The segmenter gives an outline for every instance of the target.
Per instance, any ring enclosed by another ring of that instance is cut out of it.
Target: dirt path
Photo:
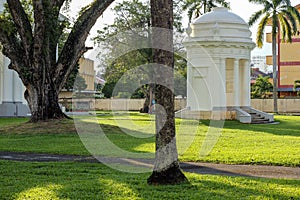
[[[182,162],[181,166],[184,171],[189,172],[201,174],[209,174],[218,175],[237,176],[256,177],[271,178],[296,179],[300,179],[300,168],[298,167],[267,166],[259,165],[230,165],[222,164],[204,163]],[[3,160],[24,161],[29,162],[68,162],[66,161],[75,162],[91,162],[96,163],[101,161],[106,163],[115,164],[133,165],[147,167],[152,168],[153,160],[149,159],[134,159],[116,158],[98,157],[97,159],[91,156],[62,155],[46,154],[27,153],[5,152],[0,152],[0,159]]]

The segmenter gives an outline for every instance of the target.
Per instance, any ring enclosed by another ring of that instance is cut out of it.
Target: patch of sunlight
[[[90,123],[98,123],[98,119],[93,117],[88,117],[80,119],[80,121]]]
[[[138,151],[144,152],[148,152],[152,153],[155,152],[155,144],[154,142],[152,143],[147,143],[141,144],[133,148],[133,150]]]
[[[62,188],[62,186],[60,185],[53,184],[49,184],[49,185],[42,187],[38,186],[38,187],[31,188],[20,193],[19,193],[15,199],[18,200],[45,200],[43,199],[48,200],[48,199],[55,200],[60,198],[56,196],[56,191]]]
[[[137,199],[138,197],[138,195],[131,189],[129,184],[124,183],[120,183],[116,180],[110,179],[105,179],[101,178],[100,181],[100,182],[103,187],[103,192],[112,199],[120,199],[121,196],[123,200],[124,199]],[[117,180],[117,177],[116,178]]]

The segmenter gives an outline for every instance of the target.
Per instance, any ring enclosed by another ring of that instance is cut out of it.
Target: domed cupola
[[[191,24],[189,29],[190,29],[189,35],[190,39],[193,39],[199,41],[217,41],[238,42],[242,42],[254,44],[251,39],[251,33],[248,25],[242,18],[235,14],[231,12],[226,8],[222,7],[217,7],[213,8],[212,12],[207,13],[194,20]]]

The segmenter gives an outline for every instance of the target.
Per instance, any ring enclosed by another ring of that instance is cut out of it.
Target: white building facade
[[[0,117],[20,117],[27,116],[30,112],[26,101],[23,94],[24,94],[25,88],[17,73],[15,71],[8,69],[8,66],[10,62],[10,60],[1,53],[0,54]],[[3,5],[5,1],[4,0],[0,0],[0,12],[4,11],[3,10]]]
[[[250,59],[251,51],[255,46],[251,38],[251,33],[247,24],[243,19],[233,13],[229,12],[227,8],[215,8],[212,12],[208,13],[197,19],[191,25],[191,32],[185,41],[185,46],[187,50],[188,70],[188,81],[190,86],[188,89],[188,99],[187,106],[191,107],[191,110],[211,110],[215,107],[231,107],[250,106]],[[205,97],[201,94],[210,94]],[[191,93],[196,93],[196,96]]]
[[[188,118],[223,119],[238,119],[241,114],[247,116],[246,123],[251,123],[251,115],[242,109],[250,110],[250,75],[251,53],[255,46],[251,38],[251,32],[247,23],[242,18],[222,7],[213,8],[213,11],[205,14],[191,23],[187,31],[188,36],[184,42],[187,52],[188,69],[187,74],[187,108],[181,112],[176,113],[178,117],[184,115]]]
[[[1,53],[0,54],[0,117],[22,117],[27,116],[30,112],[23,94],[24,94],[25,88],[22,83],[18,75],[15,71],[8,69],[8,65],[11,61]]]

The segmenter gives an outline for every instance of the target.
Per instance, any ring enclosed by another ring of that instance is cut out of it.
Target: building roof
[[[266,76],[270,76],[268,77],[272,78],[272,73],[268,74],[267,74],[259,70],[259,68],[252,68],[251,73],[251,77],[259,78],[258,77],[260,76],[265,77]]]
[[[300,88],[297,88],[295,91],[293,87],[283,88],[278,87],[278,92],[291,92],[300,91]]]
[[[98,76],[96,74],[95,78],[95,82],[98,84],[104,85],[106,81]]]
[[[221,7],[215,7],[217,8],[213,8],[212,12],[207,13],[205,14],[193,21],[193,24],[204,23],[230,23],[243,24],[247,24],[241,17],[231,12],[229,12],[227,8]]]
[[[242,18],[235,14],[229,11],[228,8],[220,7],[215,7],[212,11],[201,16],[193,21],[187,31],[189,37],[185,39],[185,43],[196,42],[194,41],[202,42],[206,44],[210,42],[222,42],[227,45],[231,45],[233,46],[238,43],[250,49],[256,47],[251,38],[251,32],[248,25]]]

